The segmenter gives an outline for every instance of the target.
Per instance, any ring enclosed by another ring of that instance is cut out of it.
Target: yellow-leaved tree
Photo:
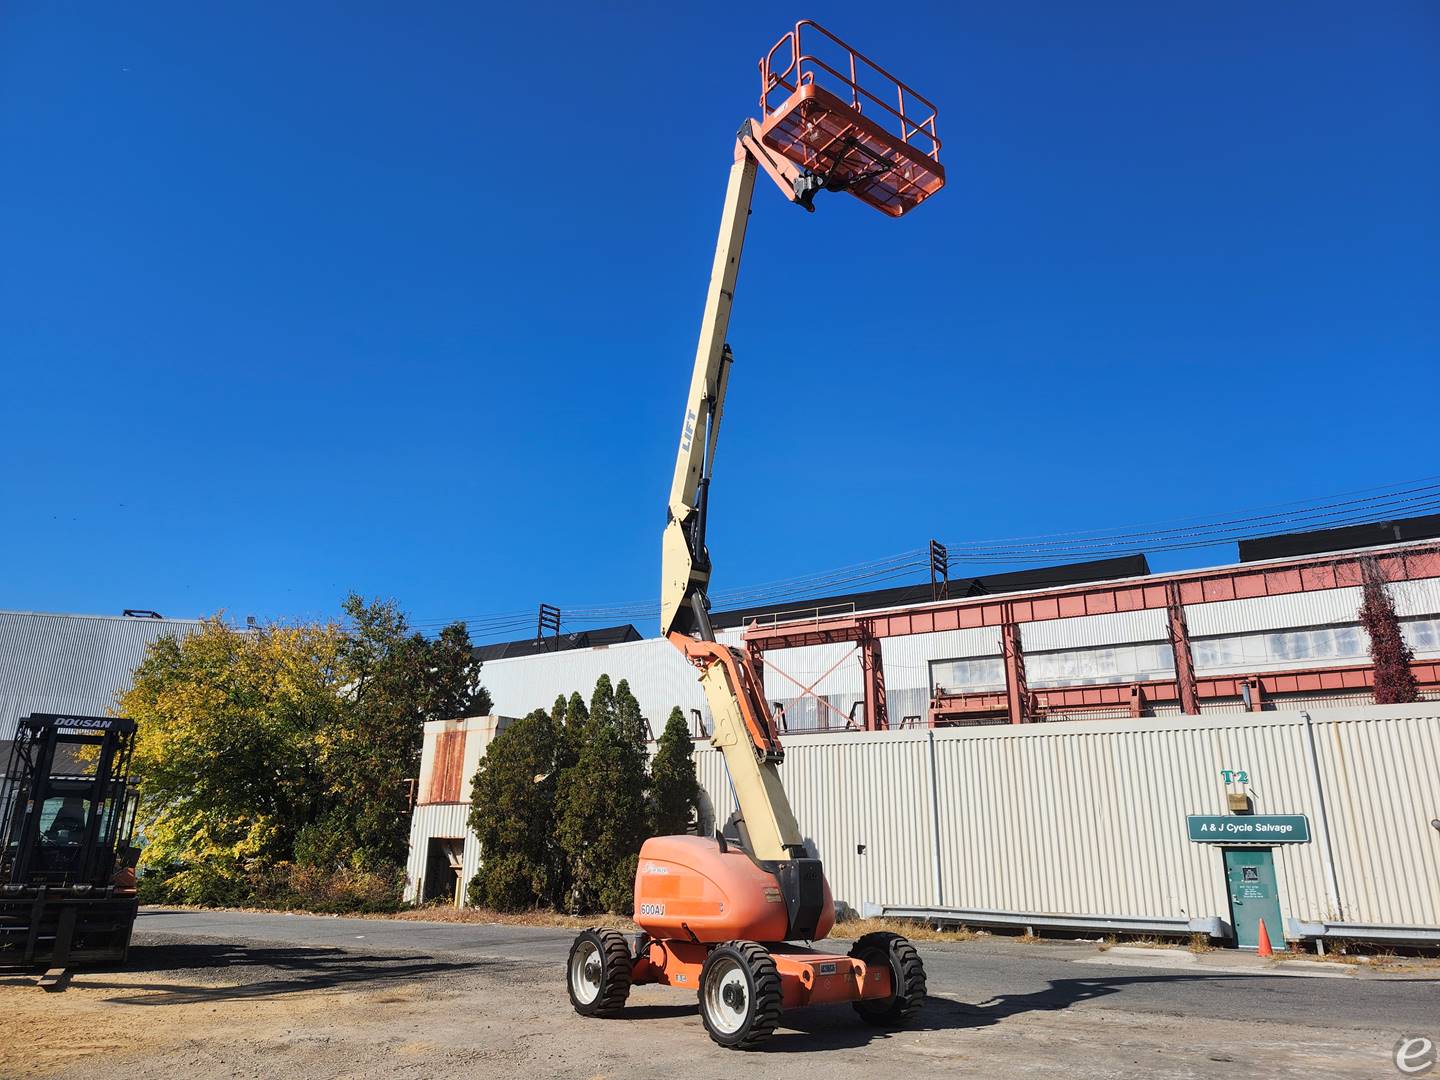
[[[142,893],[152,900],[217,905],[246,903],[334,911],[391,908],[400,902],[408,833],[407,783],[418,775],[424,721],[485,714],[490,706],[464,624],[452,624],[430,639],[413,631],[395,603],[351,596],[344,602],[345,623],[232,628],[217,617],[206,622],[198,634],[153,644],[118,707],[139,723],[134,771],[142,789]]]
[[[166,881],[168,898],[206,904],[239,903],[251,898],[258,872],[292,857],[296,833],[318,815],[324,791],[315,761],[325,732],[337,724],[342,705],[338,659],[345,636],[334,624],[235,630],[215,617],[190,637],[157,641],[135,673],[133,687],[119,701],[121,713],[139,721],[134,770],[142,782],[144,846],[141,866]]]

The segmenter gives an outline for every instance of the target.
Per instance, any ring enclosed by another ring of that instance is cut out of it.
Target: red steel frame
[[[1007,681],[1004,693],[979,692],[939,697],[931,704],[929,723],[964,723],[997,716],[1019,724],[1041,716],[1098,708],[1127,708],[1138,716],[1146,704],[1178,702],[1183,713],[1197,714],[1202,701],[1243,697],[1248,685],[1252,710],[1261,708],[1266,698],[1289,693],[1360,690],[1373,686],[1373,672],[1368,665],[1321,667],[1218,677],[1196,677],[1183,608],[1190,604],[1318,591],[1363,584],[1362,561],[1373,558],[1388,582],[1440,576],[1440,543],[1428,543],[1355,551],[991,597],[940,602],[909,608],[772,624],[750,623],[743,631],[747,647],[758,663],[767,650],[846,642],[862,643],[867,730],[889,728],[879,641],[885,637],[990,626],[1000,626]],[[1177,674],[1175,679],[1031,691],[1025,683],[1021,627],[1027,622],[1152,609],[1166,609]],[[1440,689],[1440,661],[1418,661],[1412,666],[1423,689]]]

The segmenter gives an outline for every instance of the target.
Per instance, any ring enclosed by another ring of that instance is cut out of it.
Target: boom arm
[[[757,171],[761,167],[790,200],[813,212],[813,196],[825,185],[821,177],[774,156],[755,135],[748,119],[738,132],[734,160],[729,175],[718,240],[686,406],[668,506],[669,515],[663,542],[663,567],[661,601],[661,630],[667,637],[678,630],[712,640],[706,597],[711,565],[704,541],[707,496],[732,357],[726,338]]]
[[[757,171],[762,167],[791,200],[813,211],[810,201],[821,185],[814,175],[770,154],[753,134],[748,120],[739,133],[728,181],[718,240],[680,439],[662,547],[661,631],[699,668],[713,720],[712,744],[723,751],[753,856],[760,861],[786,861],[805,857],[803,839],[777,773],[783,754],[758,671],[746,653],[715,642],[706,592],[712,569],[704,537],[708,494],[732,357],[725,341]]]

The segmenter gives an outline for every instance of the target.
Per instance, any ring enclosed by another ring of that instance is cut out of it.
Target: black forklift
[[[138,908],[134,871],[138,850],[131,845],[139,794],[128,781],[137,725],[133,719],[37,713],[21,719],[0,784],[0,967],[47,967],[53,974],[75,966],[120,964],[125,961]]]

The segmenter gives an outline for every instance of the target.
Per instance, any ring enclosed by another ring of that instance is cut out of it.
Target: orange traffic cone
[[[1258,929],[1258,944],[1257,955],[1261,957],[1273,957],[1273,949],[1263,919],[1260,919]]]

